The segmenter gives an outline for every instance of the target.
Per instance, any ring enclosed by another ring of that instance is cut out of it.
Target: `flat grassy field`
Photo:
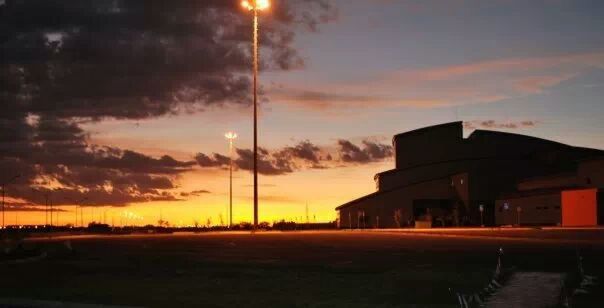
[[[49,252],[49,257],[41,261],[23,264],[0,263],[0,297],[66,301],[67,302],[158,307],[407,307],[457,306],[450,289],[469,293],[479,289],[488,283],[496,264],[498,248],[504,248],[504,265],[527,271],[569,272],[575,270],[577,248],[581,251],[587,272],[604,277],[604,238],[591,235],[579,243],[558,242],[554,239],[540,241],[519,239],[447,237],[403,233],[334,231],[330,232],[206,233],[200,234],[144,235],[42,239],[26,242],[26,249],[35,247]],[[73,248],[73,253],[68,252],[63,246],[67,239]]]

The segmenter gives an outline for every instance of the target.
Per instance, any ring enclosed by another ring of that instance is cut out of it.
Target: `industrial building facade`
[[[476,130],[466,138],[463,137],[463,122],[453,122],[412,131],[394,136],[393,141],[395,152],[395,169],[380,173],[375,176],[376,192],[337,207],[339,227],[344,228],[379,228],[492,225],[554,225],[577,226],[603,224],[604,151],[577,147],[523,135],[483,130]]]

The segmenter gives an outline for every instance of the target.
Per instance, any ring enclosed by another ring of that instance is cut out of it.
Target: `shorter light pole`
[[[349,210],[348,214],[349,222],[349,229],[352,230],[352,222],[351,213]]]
[[[233,144],[234,140],[238,137],[236,133],[232,132],[229,132],[225,134],[225,138],[228,140],[229,144],[229,160],[230,164],[229,171],[230,175],[229,186],[229,228],[231,228],[233,223],[232,214],[232,204],[233,196],[232,198],[233,192],[232,186],[233,178]]]
[[[481,204],[480,203],[479,208],[481,220],[481,227],[484,227],[484,221],[483,216],[484,210],[484,206],[485,205]]]
[[[53,205],[52,198],[50,198],[50,204],[49,202],[50,208],[50,227],[52,230],[53,224]]]
[[[513,225],[513,221],[511,220],[514,218],[510,218],[507,216],[509,216],[508,214],[510,206],[509,203],[505,202],[504,205],[504,223],[508,223],[510,224],[508,225]],[[508,221],[509,219],[509,222]]]
[[[80,209],[81,213],[80,218],[82,226],[83,224],[83,218],[82,220],[83,213],[82,206],[81,204],[89,198],[85,197],[79,200],[75,200],[67,197],[64,198],[69,201],[74,203],[75,209],[75,222],[74,227],[77,227],[78,221],[78,206]]]
[[[47,191],[44,195],[45,199],[46,213],[46,226],[44,227],[49,228],[47,227],[52,226],[52,218],[50,218],[50,225],[49,222],[49,215],[53,215],[52,214],[49,210],[49,197],[50,193],[48,192]]]

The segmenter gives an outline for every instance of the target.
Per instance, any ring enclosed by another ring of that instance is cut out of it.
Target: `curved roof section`
[[[507,132],[488,130],[476,129],[469,135],[467,139],[470,140],[479,138],[483,137],[488,138],[498,138],[502,137],[507,138],[513,138],[520,139],[533,142],[537,142],[547,144],[560,146],[567,147],[572,147],[572,146],[558,142],[550,140],[537,137],[519,134]]]

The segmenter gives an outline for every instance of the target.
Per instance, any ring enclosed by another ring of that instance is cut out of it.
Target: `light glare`
[[[269,8],[270,6],[270,1],[268,0],[243,0],[241,3],[242,7],[251,11],[252,10],[256,9],[257,10],[264,10]]]
[[[262,10],[266,9],[270,7],[270,3],[269,0],[256,0],[256,6],[258,10]]]
[[[236,139],[239,136],[235,133],[233,132],[229,132],[225,134],[225,138],[229,139],[230,140]]]

